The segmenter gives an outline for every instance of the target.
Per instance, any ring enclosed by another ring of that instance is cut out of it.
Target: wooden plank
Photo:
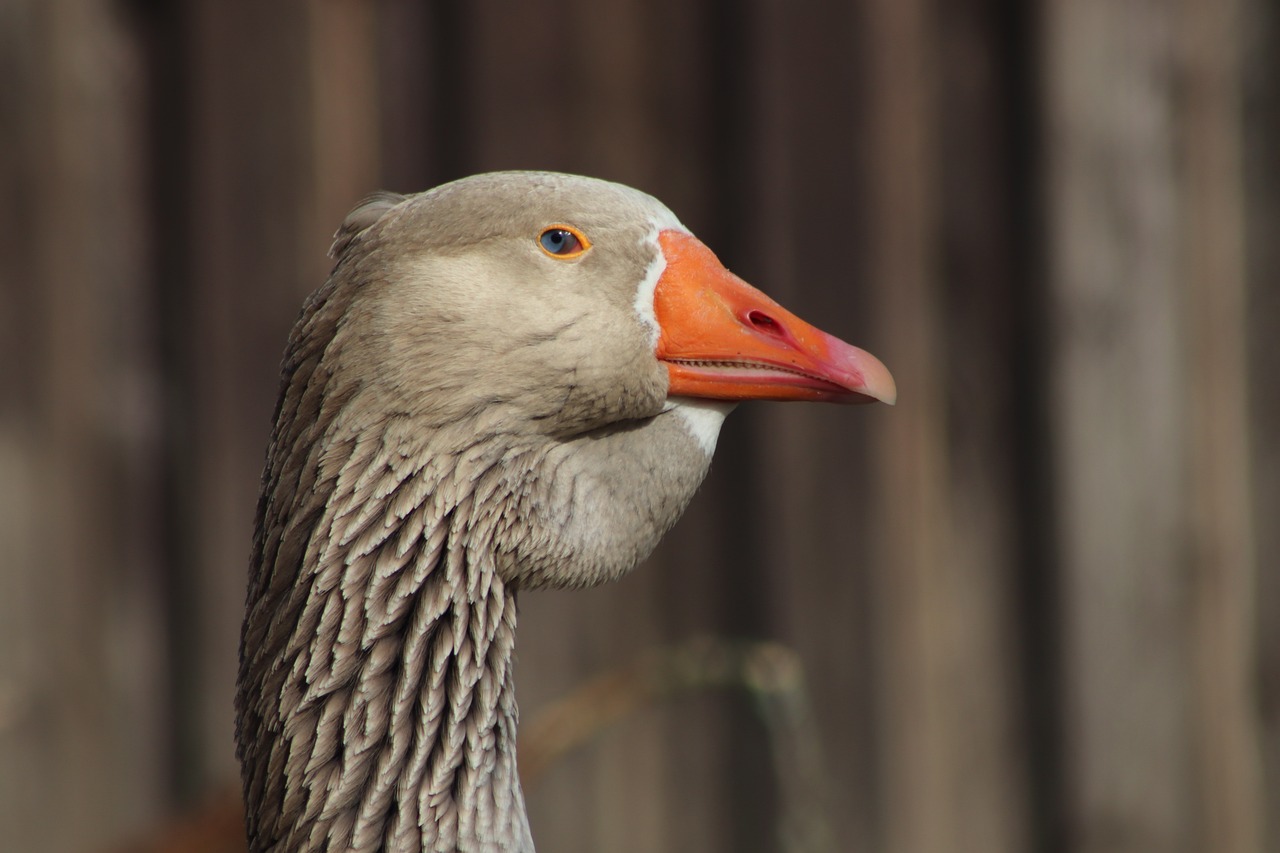
[[[1201,847],[1232,853],[1263,851],[1261,732],[1256,696],[1256,555],[1249,473],[1252,439],[1249,426],[1244,221],[1241,49],[1239,38],[1241,3],[1224,0],[1199,0],[1182,6],[1180,39],[1185,60],[1185,150],[1186,198],[1184,215],[1188,329],[1187,334],[1186,406],[1189,429],[1190,546],[1193,556],[1191,634],[1196,723],[1193,734],[1201,818]]]
[[[1014,619],[1012,525],[1017,516],[1010,455],[1015,401],[1009,396],[1011,375],[1000,374],[1013,349],[1012,269],[1000,264],[1009,247],[995,241],[1015,234],[1009,220],[1007,179],[984,155],[1003,144],[998,107],[982,99],[999,72],[984,66],[996,53],[994,26],[984,23],[982,6],[952,7],[941,19],[921,3],[873,2],[866,5],[868,223],[873,312],[901,391],[899,406],[877,419],[872,597],[876,669],[880,846],[886,850],[1023,850],[1030,829],[1023,767]]]
[[[10,83],[5,103],[7,143],[0,156],[12,221],[12,265],[0,283],[18,352],[9,352],[17,372],[5,371],[2,423],[5,503],[14,512],[6,524],[0,612],[6,654],[0,668],[0,802],[6,844],[16,849],[81,850],[101,837],[154,816],[164,799],[164,744],[150,736],[165,723],[153,700],[162,687],[164,657],[153,517],[156,386],[148,338],[145,181],[140,115],[143,89],[138,51],[127,21],[111,3],[63,0],[49,3],[4,2],[0,51]]]
[[[937,164],[931,142],[936,131],[937,65],[933,62],[935,37],[924,3],[868,2],[867,6],[868,161],[871,220],[869,276],[886,285],[875,294],[875,314],[890,342],[885,355],[902,390],[892,421],[882,423],[876,449],[877,506],[872,580],[874,640],[877,644],[877,778],[882,806],[878,836],[885,851],[948,850],[952,831],[962,822],[948,783],[953,776],[955,742],[948,734],[946,675],[950,668],[944,575],[952,522],[946,498],[948,489],[943,360],[939,336]]]
[[[1193,354],[1187,348],[1182,249],[1199,236],[1181,226],[1191,200],[1179,169],[1180,83],[1187,71],[1177,50],[1177,17],[1161,5],[1074,0],[1047,4],[1041,32],[1045,47],[1045,144],[1048,210],[1048,270],[1052,301],[1053,420],[1064,614],[1068,844],[1079,851],[1189,851],[1199,849],[1204,815],[1196,783],[1192,615],[1197,605],[1192,579],[1197,568],[1188,526],[1191,509],[1185,374]]]

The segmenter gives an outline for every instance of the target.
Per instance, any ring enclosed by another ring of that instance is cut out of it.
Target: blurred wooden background
[[[0,844],[5,850],[92,853],[145,837],[160,820],[199,805],[234,779],[230,699],[254,503],[283,342],[304,296],[326,276],[328,237],[348,208],[371,188],[414,189],[495,168],[554,168],[623,181],[660,196],[737,271],[804,316],[884,357],[900,383],[897,409],[748,405],[729,420],[712,475],[687,517],[645,567],[610,589],[524,597],[518,675],[525,721],[584,680],[655,645],[699,635],[777,639],[806,667],[840,853],[1280,851],[1280,120],[1280,9],[1265,0],[820,0],[565,0],[555,3],[322,0],[0,0]],[[530,793],[534,835],[545,852],[778,851],[778,791],[763,727],[740,691],[701,691],[647,708],[553,766]]]

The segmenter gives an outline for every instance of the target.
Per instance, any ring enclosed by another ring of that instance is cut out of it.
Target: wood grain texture
[[[482,169],[544,166],[632,183],[662,199],[736,271],[809,319],[883,356],[900,381],[902,405],[884,412],[745,406],[728,421],[711,475],[687,516],[645,567],[612,588],[523,598],[516,678],[527,720],[580,683],[658,644],[703,634],[774,639],[797,652],[811,689],[833,824],[850,850],[1264,851],[1280,844],[1280,608],[1280,411],[1276,404],[1280,113],[1275,106],[1280,19],[1263,0],[1154,2],[1093,0],[815,3],[803,16],[781,0],[538,4],[59,0],[0,0],[0,259],[0,646],[0,786],[0,827],[23,848],[76,852],[109,847],[232,778],[231,694],[254,507],[283,343],[305,295],[321,282],[331,232],[357,198],[379,187],[407,192]],[[535,838],[550,851],[779,851],[777,791],[765,733],[741,694],[705,693],[644,709],[552,767],[529,792]]]
[[[1257,731],[1249,637],[1255,584],[1247,471],[1249,446],[1242,340],[1244,290],[1238,59],[1231,35],[1236,11],[1232,4],[1187,4],[1176,14],[1145,4],[1051,3],[1044,28],[1048,51],[1046,132],[1054,328],[1056,459],[1060,491],[1065,596],[1070,839],[1081,850],[1261,850]]]

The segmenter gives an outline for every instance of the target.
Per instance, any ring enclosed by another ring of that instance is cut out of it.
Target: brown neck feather
[[[251,850],[532,851],[516,768],[515,743],[517,713],[511,667],[516,623],[515,592],[497,575],[491,543],[492,514],[477,510],[474,483],[484,480],[485,454],[470,454],[469,470],[411,461],[387,430],[375,441],[366,436],[334,444],[348,454],[340,463],[332,452],[313,486],[280,507],[271,489],[263,502],[243,645],[238,701],[238,743],[243,766]]]

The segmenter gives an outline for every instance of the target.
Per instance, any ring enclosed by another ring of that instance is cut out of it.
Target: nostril
[[[747,320],[758,330],[777,337],[782,337],[784,334],[781,324],[765,313],[758,310],[752,310],[747,313]]]

